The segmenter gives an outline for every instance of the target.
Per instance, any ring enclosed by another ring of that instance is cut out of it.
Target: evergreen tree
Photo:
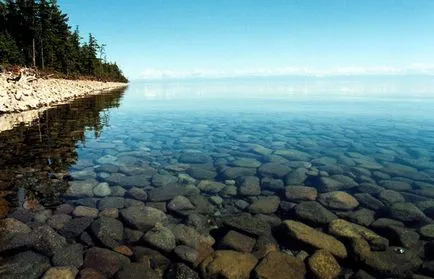
[[[68,16],[62,12],[56,0],[0,0],[0,63],[30,66],[36,66],[41,69],[70,76],[88,76],[92,78],[103,80],[127,81],[116,64],[108,63],[103,57],[105,50],[105,45],[99,43],[93,35],[89,34],[88,41],[82,44],[78,26],[73,32],[68,24]]]

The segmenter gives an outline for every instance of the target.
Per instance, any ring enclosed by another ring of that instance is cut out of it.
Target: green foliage
[[[45,71],[55,72],[71,76],[87,76],[101,80],[126,82],[127,80],[117,65],[106,61],[102,59],[105,45],[99,43],[93,35],[89,34],[88,40],[83,43],[79,33],[78,26],[73,32],[68,24],[68,16],[61,11],[55,0],[0,0],[0,63],[31,66],[35,66]]]
[[[7,33],[0,33],[0,63],[3,64],[9,64],[11,65],[22,64],[23,62],[22,54],[15,41],[14,38]]]

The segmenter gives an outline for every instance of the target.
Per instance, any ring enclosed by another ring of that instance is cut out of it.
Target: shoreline
[[[79,98],[127,87],[129,83],[111,82],[105,82],[86,80],[47,79],[36,79],[30,82],[25,79],[15,82],[7,82],[8,75],[0,74],[0,116],[7,114],[27,111],[36,109],[45,108],[60,104]]]
[[[110,82],[105,82],[85,80],[47,79],[38,79],[28,83],[26,80],[21,80],[15,83],[7,81],[7,75],[0,73],[0,132],[10,130],[21,124],[28,125],[32,123],[35,119],[39,118],[40,113],[54,106],[64,104],[77,99],[92,95],[95,95],[127,87],[128,83]]]

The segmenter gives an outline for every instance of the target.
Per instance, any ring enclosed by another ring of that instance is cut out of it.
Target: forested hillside
[[[105,45],[98,42],[92,33],[82,39],[77,26],[73,31],[68,22],[68,16],[60,10],[56,0],[0,0],[0,65],[18,65],[38,68],[43,71],[61,74],[71,77],[91,77],[95,79],[126,82],[127,80],[123,75],[116,63],[107,62],[105,55]]]

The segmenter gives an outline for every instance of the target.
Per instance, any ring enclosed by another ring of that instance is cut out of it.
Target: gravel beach
[[[92,94],[98,94],[102,92],[126,87],[127,83],[109,82],[104,82],[85,80],[46,79],[37,79],[30,82],[25,79],[16,82],[8,80],[8,76],[4,74],[0,74],[0,114],[25,111],[49,106],[65,102],[66,101]]]

